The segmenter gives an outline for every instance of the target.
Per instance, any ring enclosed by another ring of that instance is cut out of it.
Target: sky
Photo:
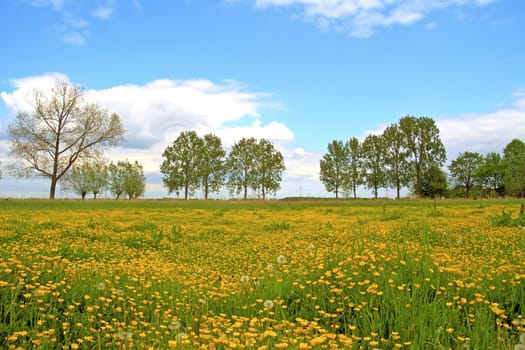
[[[87,99],[119,114],[127,131],[125,142],[105,154],[112,160],[137,160],[143,164],[147,180],[145,198],[168,197],[159,169],[164,149],[183,131],[194,130],[200,135],[212,133],[220,137],[226,150],[242,137],[268,138],[284,156],[286,168],[277,198],[292,196],[331,196],[319,180],[319,162],[332,140],[363,139],[408,115],[434,118],[447,153],[448,163],[462,152],[500,152],[513,139],[525,139],[525,0],[115,0],[1,0],[0,7],[0,160],[3,169],[0,181],[0,197],[48,197],[49,181],[45,179],[18,179],[8,174],[4,167],[10,164],[8,128],[19,111],[30,110],[28,103],[33,89],[49,89],[57,79],[84,87]],[[360,196],[372,196],[371,189],[360,188]],[[391,196],[395,191],[384,190],[380,195]]]

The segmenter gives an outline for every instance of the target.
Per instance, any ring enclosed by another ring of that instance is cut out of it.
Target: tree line
[[[408,188],[417,196],[471,195],[473,189],[489,195],[525,196],[525,144],[519,140],[512,140],[503,151],[503,155],[493,152],[483,156],[475,152],[464,152],[450,163],[448,177],[443,169],[446,153],[434,120],[427,117],[404,116],[396,123],[389,125],[380,135],[370,135],[360,142],[355,136],[345,142],[333,140],[320,161],[320,179],[328,192],[356,197],[359,186],[369,188],[377,199],[380,188],[394,188],[398,199],[403,188]],[[83,199],[90,192],[95,198],[107,189],[117,198],[125,196],[131,199],[144,195],[145,179],[142,164],[123,160],[113,164],[102,161],[104,151],[124,140],[125,130],[118,115],[107,111],[96,104],[86,101],[84,89],[59,80],[50,91],[35,91],[31,102],[33,112],[20,111],[8,128],[10,140],[10,154],[17,162],[7,170],[19,176],[39,175],[50,179],[49,199],[55,199],[57,184],[61,184],[64,190],[78,193]],[[250,189],[263,199],[279,190],[285,168],[283,156],[268,139],[243,138],[234,144],[227,155],[219,137],[210,133],[201,137],[194,131],[184,131],[163,151],[163,161],[160,167],[163,182],[169,192],[189,198],[201,189],[206,200],[209,195],[227,189],[231,195],[241,195],[245,200]]]
[[[283,156],[268,139],[258,140],[252,137],[248,138],[243,138],[236,142],[227,156],[220,138],[210,133],[200,138],[195,131],[187,131],[182,133],[163,151],[163,161],[160,168],[164,183],[170,193],[175,192],[178,196],[182,191],[185,199],[194,194],[197,190],[202,189],[206,200],[210,192],[220,192],[222,188],[226,187],[231,195],[241,195],[247,200],[248,189],[252,189],[260,198],[265,199],[268,194],[275,194],[279,189],[285,167]]]
[[[396,123],[390,124],[380,135],[369,135],[361,143],[355,136],[346,141],[334,140],[328,144],[328,149],[320,161],[320,179],[328,192],[334,193],[337,199],[341,193],[347,197],[351,195],[356,199],[358,186],[362,185],[371,190],[376,199],[380,188],[395,188],[398,200],[402,188],[408,188],[417,197],[455,196],[471,197],[472,188],[477,189],[479,195],[490,196],[502,195],[525,196],[525,144],[519,140],[512,140],[503,151],[503,158],[499,153],[491,152],[484,156],[476,152],[462,152],[448,166],[448,174],[442,169],[446,158],[446,152],[439,135],[439,130],[432,118],[424,117],[404,116]]]

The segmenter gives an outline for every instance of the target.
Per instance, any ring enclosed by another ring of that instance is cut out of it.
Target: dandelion
[[[181,332],[177,334],[176,338],[179,343],[183,340],[187,340],[188,339],[188,335],[186,333],[182,332]]]
[[[272,271],[273,269],[273,265],[272,263],[268,263],[266,267],[267,272],[268,271]]]
[[[266,309],[268,309],[268,310],[273,308],[274,306],[274,305],[273,301],[268,299],[269,300],[265,300],[263,304]]]
[[[101,282],[97,284],[97,288],[100,292],[101,291],[105,290],[106,286],[104,282]]]
[[[169,326],[167,327],[171,330],[178,330],[181,326],[180,322],[178,321],[173,321],[175,322],[171,322]]]
[[[249,276],[245,275],[242,275],[240,279],[242,283],[248,283],[250,279]]]
[[[132,338],[132,334],[133,333],[129,332],[122,331],[118,333],[118,336],[119,340],[124,341],[130,340]]]
[[[277,258],[277,263],[280,264],[285,264],[287,261],[286,257],[283,255],[279,255]]]

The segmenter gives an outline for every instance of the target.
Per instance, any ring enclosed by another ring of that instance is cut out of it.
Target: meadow
[[[136,201],[12,200],[0,200],[0,348],[5,349],[426,349],[514,349],[525,329],[525,228],[518,217],[521,200],[426,201],[352,200],[207,201],[140,200]]]

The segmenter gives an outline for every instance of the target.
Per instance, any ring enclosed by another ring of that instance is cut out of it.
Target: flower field
[[[475,201],[438,201],[436,208],[431,201],[281,201],[258,202],[212,201],[208,202],[152,201],[63,201],[1,200],[0,208],[0,348],[5,349],[315,349],[514,349],[525,329],[525,229],[520,225],[499,225],[498,217],[518,216],[520,202],[511,200]]]

